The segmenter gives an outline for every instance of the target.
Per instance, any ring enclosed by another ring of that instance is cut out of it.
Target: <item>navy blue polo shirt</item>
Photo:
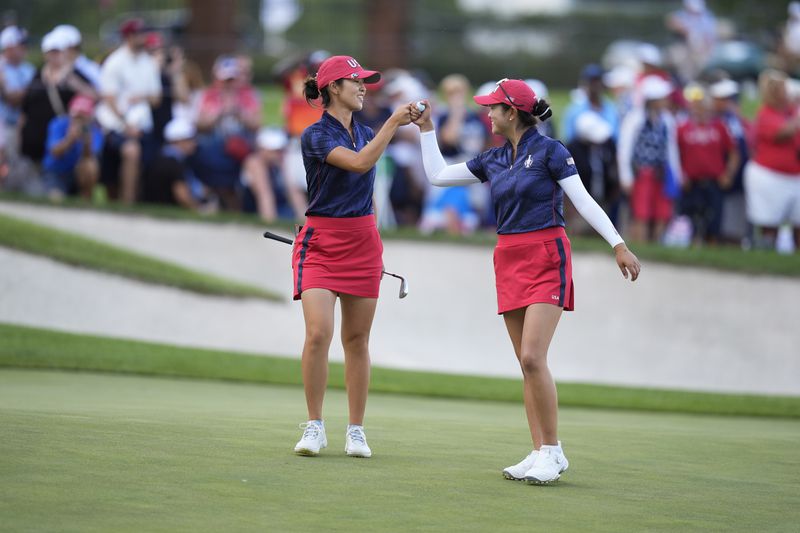
[[[357,152],[364,148],[374,137],[373,129],[353,120],[353,137],[337,119],[325,111],[319,121],[306,128],[301,137],[301,144],[307,182],[309,203],[306,215],[341,218],[365,216],[373,213],[373,190],[376,172],[375,166],[363,174],[348,171],[326,163],[326,158],[334,148],[341,146]]]
[[[516,158],[512,160],[512,147],[510,141],[501,147],[489,149],[467,162],[468,169],[482,182],[490,181],[491,195],[497,220],[497,234],[523,233],[564,225],[563,206],[563,191],[557,182],[578,173],[572,157],[566,148],[558,141],[540,134],[535,127],[530,127],[518,143]]]

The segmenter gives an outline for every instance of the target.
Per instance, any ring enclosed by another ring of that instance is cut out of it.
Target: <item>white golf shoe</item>
[[[302,438],[295,446],[294,451],[296,454],[304,456],[317,456],[322,448],[327,447],[327,441],[324,426],[320,421],[311,420],[306,423],[300,424],[300,428],[304,430]]]
[[[534,450],[520,462],[503,470],[503,474],[506,479],[519,481],[524,479],[525,475],[532,467],[538,454],[538,450]]]
[[[529,484],[544,485],[553,483],[559,480],[561,473],[565,472],[569,467],[569,463],[560,445],[555,446],[549,445],[542,445],[532,467],[525,473],[524,480]]]
[[[354,457],[369,458],[372,454],[371,450],[367,444],[363,426],[353,425],[349,425],[346,434],[346,442],[345,451],[348,456]]]

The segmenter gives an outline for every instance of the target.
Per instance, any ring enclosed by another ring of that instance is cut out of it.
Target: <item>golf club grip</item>
[[[274,240],[285,243],[291,245],[295,244],[294,243],[293,241],[285,237],[272,233],[268,231],[265,231],[263,235],[266,238]]]

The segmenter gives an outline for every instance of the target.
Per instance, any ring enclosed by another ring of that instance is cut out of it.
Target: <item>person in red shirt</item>
[[[723,190],[729,188],[740,161],[740,157],[732,139],[723,122],[717,118],[712,117],[710,103],[705,92],[700,86],[694,85],[686,88],[683,95],[689,103],[689,116],[678,128],[677,138],[684,180],[683,184],[684,194],[681,201],[684,214],[691,217],[694,228],[695,242],[715,243],[719,241],[721,228],[723,197]]]
[[[752,157],[745,167],[744,181],[748,220],[755,226],[761,229],[761,242],[756,245],[773,247],[779,226],[787,222],[793,226],[795,242],[800,242],[800,115],[796,106],[792,104],[787,93],[787,75],[779,70],[767,69],[759,76],[759,86],[763,101],[755,119],[753,129],[753,148]]]

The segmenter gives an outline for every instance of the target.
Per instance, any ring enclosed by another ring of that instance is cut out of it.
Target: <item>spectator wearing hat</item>
[[[730,188],[735,173],[739,166],[740,157],[733,140],[723,122],[711,114],[710,102],[703,88],[698,85],[689,85],[684,91],[686,99],[689,103],[689,114],[686,120],[678,126],[677,137],[683,175],[683,195],[681,199],[682,213],[691,219],[694,230],[695,242],[716,243],[720,241],[723,204],[723,191]]]
[[[48,128],[46,144],[46,152],[43,162],[44,183],[51,198],[58,200],[65,195],[76,193],[86,199],[90,199],[93,188],[99,177],[99,157],[102,149],[103,135],[101,129],[94,120],[94,102],[89,96],[78,94],[69,103],[69,114],[57,116],[51,120]]]
[[[15,134],[21,110],[20,109],[27,88],[36,73],[35,67],[25,60],[26,52],[26,32],[15,26],[8,26],[0,34],[0,52],[2,56],[0,63],[0,120],[5,125],[9,135]],[[11,142],[7,144],[12,146],[17,143]]]
[[[664,67],[664,59],[661,50],[653,44],[649,43],[643,43],[636,49],[636,58],[639,63],[639,71],[635,79],[632,92],[632,104],[635,106],[642,106],[645,100],[642,94],[642,85],[645,79],[653,77],[658,77],[671,83],[671,77]]]
[[[760,74],[759,87],[763,101],[754,121],[752,155],[744,170],[744,185],[748,220],[762,232],[755,244],[760,247],[773,247],[780,226],[787,223],[793,227],[795,243],[800,242],[800,156],[800,115],[796,106],[791,102],[787,93],[787,75],[781,71],[769,69]]]
[[[587,111],[591,111],[606,121],[611,128],[613,139],[617,138],[619,125],[619,116],[613,102],[606,97],[606,88],[603,80],[604,70],[598,64],[589,64],[582,69],[580,86],[573,100],[567,108],[562,123],[561,139],[566,143],[570,143],[576,136],[576,122],[578,117]]]
[[[594,111],[588,109],[576,117],[574,138],[566,146],[574,159],[576,168],[585,188],[606,213],[614,225],[619,228],[618,221],[620,198],[620,192],[616,150],[612,128],[607,120]],[[574,228],[580,228],[582,218],[578,216],[572,204],[565,203],[565,220]]]
[[[724,192],[721,231],[724,240],[735,242],[740,242],[745,246],[749,246],[751,231],[746,220],[745,211],[743,179],[743,170],[750,156],[750,150],[749,145],[752,134],[752,125],[741,113],[739,101],[739,84],[731,79],[721,79],[709,86],[709,93],[712,99],[712,114],[723,122],[732,138],[739,157],[739,164],[733,176],[731,186]]]
[[[147,172],[143,174],[142,191],[142,200],[148,203],[178,205],[194,211],[208,212],[215,210],[215,202],[207,189],[195,175],[190,164],[190,159],[197,149],[195,126],[184,118],[175,118],[164,127],[164,138],[166,143],[149,166]]]
[[[256,137],[255,149],[244,161],[241,179],[244,188],[243,211],[248,212],[257,212],[264,221],[273,222],[278,219],[289,220],[302,220],[306,209],[305,191],[290,180],[285,170],[285,152],[288,142],[288,136],[282,129],[273,127],[261,128]]]
[[[22,115],[20,135],[20,152],[31,161],[38,165],[44,157],[46,150],[45,143],[50,122],[55,116],[63,116],[67,114],[69,104],[77,93],[91,97],[95,94],[88,80],[79,73],[75,72],[65,53],[67,46],[62,34],[51,32],[44,36],[41,45],[41,49],[44,56],[44,64],[36,74],[28,87],[22,105]]]
[[[198,141],[199,145],[197,170],[200,178],[204,183],[213,189],[220,199],[224,208],[235,211],[240,209],[240,200],[237,189],[239,183],[242,163],[252,150],[253,142],[261,120],[261,102],[256,90],[252,85],[241,83],[241,63],[239,59],[229,56],[224,56],[217,59],[213,68],[214,83],[203,92],[200,98],[197,126],[200,134]]]
[[[716,18],[706,5],[705,0],[684,0],[682,9],[669,14],[665,22],[667,28],[679,36],[681,42],[672,49],[672,61],[675,65],[682,80],[688,82],[696,80],[711,58],[717,42],[717,25]]]
[[[630,237],[635,240],[660,240],[666,225],[673,213],[673,200],[679,193],[679,185],[682,181],[680,161],[677,144],[675,121],[667,109],[667,99],[673,90],[671,83],[658,76],[651,76],[641,80],[640,89],[644,105],[636,107],[627,114],[621,125],[617,153],[619,177],[622,189],[629,197],[631,212]]]
[[[101,68],[98,63],[90,59],[82,53],[82,36],[79,30],[75,26],[66,24],[62,24],[55,27],[52,31],[55,33],[60,33],[67,47],[65,51],[68,60],[72,63],[75,70],[88,80],[96,90],[100,90],[100,76]]]
[[[137,198],[142,162],[152,145],[153,116],[150,108],[158,105],[161,99],[161,86],[158,67],[155,61],[146,51],[147,28],[141,19],[129,19],[119,27],[124,43],[107,57],[101,68],[100,87],[102,101],[97,110],[98,121],[107,133],[103,157],[102,179],[110,188],[113,196],[117,196],[123,203],[133,203]]]

